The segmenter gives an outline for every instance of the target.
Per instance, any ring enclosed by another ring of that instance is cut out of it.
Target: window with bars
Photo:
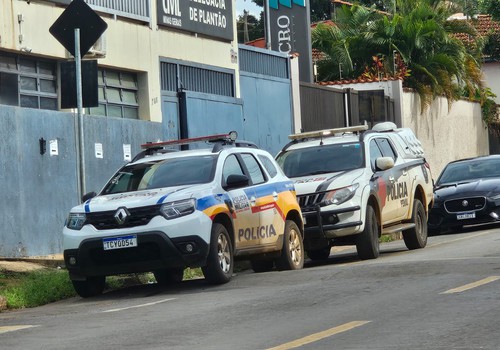
[[[0,104],[41,109],[58,110],[58,104],[56,68],[56,61],[42,60],[29,57],[0,52]]]
[[[138,110],[138,92],[137,75],[136,73],[104,69],[99,69],[98,74],[98,91],[99,107],[87,108],[87,113],[94,115],[98,115],[132,119],[139,119]]]
[[[162,90],[174,92],[182,88],[186,90],[210,94],[225,96],[234,97],[234,74],[226,69],[218,69],[202,65],[191,65],[181,64],[174,62],[161,62],[161,84]]]

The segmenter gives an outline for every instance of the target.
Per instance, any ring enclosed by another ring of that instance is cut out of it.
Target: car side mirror
[[[97,195],[96,192],[92,191],[87,193],[82,196],[82,201],[83,203],[92,198],[96,196]]]
[[[377,158],[375,163],[378,170],[382,170],[382,171],[390,169],[394,167],[394,159],[391,157],[381,157]]]
[[[231,174],[233,175],[229,175],[226,181],[226,185],[225,188],[226,190],[239,188],[242,187],[248,186],[250,182],[248,177],[246,175],[240,174]]]

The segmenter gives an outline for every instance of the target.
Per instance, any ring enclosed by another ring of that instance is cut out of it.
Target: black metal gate
[[[359,91],[352,89],[337,89],[329,87],[324,87],[314,84],[304,83],[300,83],[301,120],[302,124],[302,131],[309,131],[358,125],[366,123],[370,126],[383,121],[390,121],[395,122],[395,118],[394,101],[389,97],[384,95],[384,90],[373,90]]]

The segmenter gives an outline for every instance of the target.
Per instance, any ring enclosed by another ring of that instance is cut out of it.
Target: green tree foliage
[[[311,23],[314,23],[326,20],[331,18],[331,0],[309,0],[310,12],[310,17]],[[264,6],[264,0],[252,0],[256,5],[263,8]]]
[[[491,15],[494,20],[500,21],[500,1],[498,0],[478,0],[478,8],[481,14],[487,14]]]
[[[237,34],[239,43],[245,43],[257,39],[264,38],[264,15],[262,11],[258,20],[255,16],[250,14],[244,15],[239,16],[237,20]]]
[[[457,8],[451,3],[444,0],[396,0],[396,11],[394,15],[387,15],[358,5],[344,6],[338,11],[335,22],[336,26],[318,25],[312,35],[313,47],[325,53],[325,59],[320,62],[318,71],[320,80],[339,79],[341,68],[343,78],[352,78],[367,77],[371,78],[392,77],[404,78],[404,86],[415,90],[420,96],[423,110],[437,95],[445,95],[450,102],[462,96],[462,91],[468,91],[471,98],[475,93],[476,89],[482,87],[480,63],[481,44],[467,49],[454,34],[461,33],[476,35],[473,28],[467,21],[448,21],[450,15],[457,12]]]

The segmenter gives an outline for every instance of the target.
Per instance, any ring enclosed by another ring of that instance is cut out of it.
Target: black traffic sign
[[[75,57],[75,36],[74,32],[76,28],[80,28],[80,53],[82,57],[86,54],[104,32],[107,28],[107,23],[82,0],[73,0],[49,29],[49,32]]]

